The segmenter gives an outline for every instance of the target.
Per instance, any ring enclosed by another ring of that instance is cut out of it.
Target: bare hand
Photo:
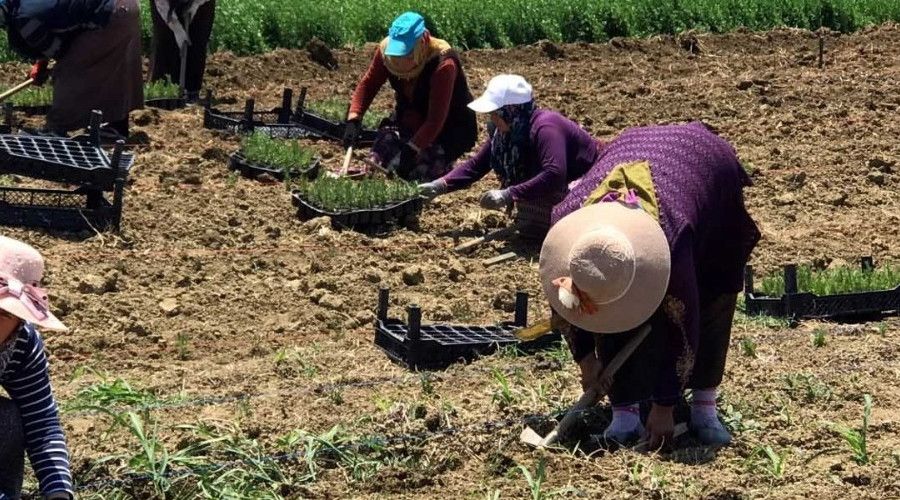
[[[674,406],[662,406],[654,403],[647,418],[645,439],[647,439],[647,448],[651,450],[657,450],[672,442],[674,431]]]

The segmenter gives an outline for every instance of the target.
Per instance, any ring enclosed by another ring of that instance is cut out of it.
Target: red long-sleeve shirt
[[[428,114],[424,116],[412,109],[408,109],[403,116],[398,117],[400,127],[413,132],[411,142],[421,150],[431,146],[442,130],[447,117],[459,68],[454,58],[448,57],[439,63],[431,79]],[[362,116],[368,109],[378,92],[388,79],[389,71],[385,65],[381,50],[378,47],[366,72],[359,82],[351,98],[350,113]],[[408,80],[401,80],[405,96],[411,100],[419,77]]]

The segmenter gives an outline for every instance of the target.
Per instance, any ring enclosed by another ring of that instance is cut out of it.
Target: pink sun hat
[[[0,235],[0,309],[21,319],[47,330],[68,331],[67,327],[50,312],[47,293],[40,285],[44,271],[44,259],[36,249],[21,241]]]

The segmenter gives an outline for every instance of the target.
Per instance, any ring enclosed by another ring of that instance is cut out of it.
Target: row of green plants
[[[872,269],[865,270],[859,267],[841,267],[821,270],[806,266],[798,266],[797,271],[797,277],[798,291],[813,293],[819,295],[828,295],[892,289],[900,285],[900,265],[886,264]],[[777,273],[763,278],[760,285],[762,293],[767,296],[776,297],[784,295],[785,285],[783,273]]]
[[[16,106],[38,107],[51,105],[53,100],[53,89],[51,85],[45,85],[38,87],[33,86],[19,92],[11,98],[11,102]],[[181,97],[181,91],[178,85],[164,80],[146,83],[144,84],[144,92],[145,100],[160,99],[176,99]],[[0,92],[6,90],[4,87]]]
[[[311,149],[303,146],[296,140],[275,139],[262,132],[256,132],[242,139],[241,148],[243,155],[251,162],[264,165],[283,170],[287,176],[294,176],[299,175],[309,169],[315,158],[315,152]]]
[[[348,100],[339,98],[333,98],[319,101],[312,101],[306,104],[306,109],[330,121],[339,122],[343,122],[346,118],[348,107]],[[388,117],[389,113],[371,109],[367,111],[362,120],[363,127],[369,129],[377,129],[384,118]]]
[[[259,53],[275,47],[300,48],[315,36],[333,46],[356,45],[381,39],[393,18],[405,10],[416,9],[424,14],[433,33],[462,48],[503,47],[532,43],[542,39],[564,42],[582,41],[599,42],[617,36],[647,36],[693,29],[723,33],[739,27],[761,30],[782,26],[816,29],[822,26],[844,32],[887,21],[900,21],[900,2],[893,0],[597,0],[424,0],[334,0],[330,2],[311,2],[304,0],[260,0],[252,3],[239,0],[219,0],[210,50],[228,50],[241,54]],[[142,0],[143,47],[149,50],[151,29],[149,0]],[[0,42],[0,60],[14,59],[3,38]]]

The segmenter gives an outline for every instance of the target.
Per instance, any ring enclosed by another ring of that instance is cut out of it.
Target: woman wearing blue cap
[[[488,209],[503,209],[515,204],[517,211],[517,224],[521,236],[542,238],[549,228],[551,209],[558,203],[597,160],[599,153],[599,142],[576,123],[555,111],[535,107],[531,85],[522,76],[505,74],[491,79],[484,94],[468,105],[473,111],[490,115],[491,122],[487,125],[489,138],[474,156],[437,180],[420,185],[424,195],[431,198],[453,191],[467,188],[493,170],[501,181],[501,188],[486,191],[481,199],[481,206]]]
[[[421,15],[413,12],[405,12],[394,21],[386,38],[380,44],[365,75],[360,80],[353,94],[345,128],[344,147],[352,146],[358,137],[363,116],[385,82],[389,82],[395,92],[396,104],[392,123],[383,124],[372,150],[373,159],[378,163],[396,172],[403,178],[428,181],[443,175],[456,160],[475,145],[477,130],[475,114],[467,106],[472,98],[459,57],[446,41],[431,36]]]
[[[128,112],[143,107],[143,92],[139,0],[0,0],[0,22],[7,30],[10,47],[23,56],[36,61],[30,75],[35,85],[41,85],[49,78],[48,59],[54,59],[56,63],[52,71],[53,81],[53,103],[47,118],[48,127],[52,132],[63,133],[85,127],[89,124],[92,109],[100,110],[113,129],[123,136],[128,136]]]

